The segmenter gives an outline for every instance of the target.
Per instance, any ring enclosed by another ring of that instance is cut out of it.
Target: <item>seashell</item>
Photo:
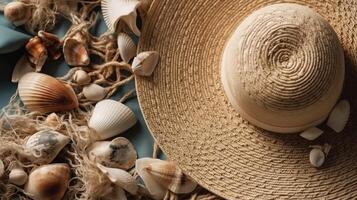
[[[108,89],[94,83],[87,86],[83,87],[83,94],[86,98],[87,99],[91,101],[99,101],[105,98],[109,90]]]
[[[90,61],[89,52],[88,54],[87,46],[82,42],[72,38],[69,38],[65,40],[63,48],[63,52],[66,63],[71,66],[85,66],[89,65]]]
[[[106,167],[98,163],[97,162],[97,167],[105,174],[107,175],[111,182],[118,186],[127,191],[131,194],[135,195],[136,194],[138,190],[138,186],[134,177],[126,171],[121,169],[116,168],[112,168]]]
[[[5,171],[5,166],[2,160],[0,158],[0,177],[2,177],[4,175]]]
[[[32,15],[32,11],[31,7],[21,2],[17,1],[13,2],[11,2],[6,5],[4,9],[4,14],[6,18],[16,26],[20,26],[25,24],[25,23],[29,21]]]
[[[119,52],[124,62],[129,63],[130,60],[135,57],[137,49],[137,47],[133,40],[132,40],[130,36],[125,33],[119,33],[118,36],[117,40]]]
[[[45,130],[36,133],[28,138],[27,143],[26,141],[25,148],[27,152],[28,152],[34,157],[33,162],[44,164],[46,164],[51,163],[61,150],[70,142],[70,138],[56,131],[50,130]]]
[[[53,112],[70,110],[78,107],[78,101],[76,95],[71,87],[50,76],[40,73],[31,72],[26,74],[20,79],[18,87],[20,97],[26,107],[31,111],[36,111],[42,113],[48,113]]]
[[[46,117],[45,123],[48,125],[52,127],[57,127],[60,123],[60,121],[58,115],[56,113],[52,113]]]
[[[42,31],[38,31],[38,36],[43,42],[47,48],[48,52],[52,59],[56,60],[60,58],[62,54],[61,51],[62,42],[61,41],[57,35]]]
[[[310,162],[314,167],[318,168],[322,166],[325,161],[325,154],[322,150],[317,148],[313,148],[310,153]]]
[[[148,52],[143,52],[138,54],[134,59],[132,64],[132,68],[133,72],[137,75],[144,76],[151,76],[154,70],[157,65],[159,60],[159,56],[158,52],[154,51],[146,51]]]
[[[137,0],[102,0],[101,2],[101,6],[104,19],[104,20],[106,24],[110,30],[114,31],[118,30],[118,25],[120,21],[124,22],[131,30],[132,32],[138,36],[140,36],[140,31],[137,26],[136,22],[137,18],[137,13],[136,9],[138,8],[140,2]]]
[[[312,141],[316,139],[321,135],[323,134],[323,130],[320,129],[316,127],[312,127],[308,129],[301,133],[300,136],[308,140]]]
[[[23,56],[22,56],[16,64],[13,71],[12,76],[12,82],[15,83],[19,81],[22,76],[30,72],[35,72],[35,66],[29,61],[27,56],[25,55]]]
[[[91,82],[91,78],[88,74],[88,73],[83,70],[77,70],[73,76],[73,81],[78,84],[81,85],[86,85],[90,83]]]
[[[9,183],[12,183],[18,186],[22,186],[23,185],[27,182],[28,178],[28,176],[27,174],[22,167],[18,166],[16,166],[10,171],[9,176]]]
[[[327,127],[328,126],[338,133],[342,131],[345,127],[348,121],[348,120],[350,113],[350,105],[348,101],[346,100],[341,100],[333,109],[329,116],[327,123]]]
[[[41,70],[46,61],[48,57],[48,53],[45,45],[42,41],[38,36],[34,36],[36,37],[30,39],[30,41],[26,44],[26,48],[27,52],[29,55],[29,59],[36,67],[35,66],[36,72],[42,71]]]
[[[113,188],[112,192],[100,199],[107,200],[127,200],[127,198],[124,190],[119,186],[115,185]]]
[[[157,159],[145,158],[136,160],[136,170],[141,178],[142,178],[147,188],[151,195],[152,195],[157,199],[162,199],[165,195],[167,189],[173,192],[178,194],[189,193],[193,191],[198,184],[182,173],[182,172],[173,162],[165,161]]]
[[[127,138],[119,137],[112,140],[111,142],[107,141],[96,142],[90,146],[88,155],[90,159],[107,167],[118,168],[125,170],[128,170],[134,166],[137,156],[136,150]]]
[[[32,171],[29,176],[29,179],[25,186],[25,191],[32,199],[37,200],[61,200],[65,193],[69,184],[70,174],[70,169],[68,165],[60,163],[62,164],[54,164],[44,165]]]
[[[108,99],[100,101],[96,104],[89,122],[88,126],[96,131],[96,135],[100,140],[104,140],[110,138],[123,132],[134,126],[137,120],[134,114],[130,108],[123,104],[113,100]]]

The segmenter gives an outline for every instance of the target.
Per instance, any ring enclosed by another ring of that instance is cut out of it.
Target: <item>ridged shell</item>
[[[73,76],[73,81],[78,84],[81,85],[86,85],[90,83],[91,82],[91,78],[88,74],[88,73],[83,70],[77,70]]]
[[[156,159],[147,158],[143,158],[136,161],[136,170],[141,178],[142,178],[149,192],[157,199],[163,199],[167,189],[171,191],[178,194],[185,193],[189,193],[193,191],[197,187],[197,183],[192,180],[184,174],[182,172],[175,163],[167,161]]]
[[[138,36],[140,36],[140,31],[137,26],[136,22],[137,18],[137,12],[136,10],[139,5],[140,2],[137,0],[102,0],[101,3],[102,11],[104,19],[106,24],[110,30],[114,31],[118,30],[118,25],[120,21],[123,21],[132,31],[132,32]]]
[[[76,95],[71,87],[50,76],[40,73],[31,72],[24,75],[20,80],[18,85],[19,95],[24,104],[28,110],[32,111],[36,111],[41,113],[45,113],[63,111],[70,110],[78,107],[78,101]]]
[[[25,191],[32,199],[37,200],[61,200],[65,193],[68,187],[70,178],[70,167],[66,164],[51,164],[49,165],[45,165],[41,166],[30,173],[28,181],[25,186]]]
[[[129,35],[125,33],[119,33],[117,39],[118,47],[121,57],[122,58],[124,62],[129,63],[131,59],[135,57],[136,56],[137,46]]]
[[[37,36],[31,38],[29,42],[26,45],[26,50],[29,56],[29,60],[35,65],[35,68],[37,72],[41,71],[42,68],[46,61],[48,57],[48,53],[45,45],[43,41]]]
[[[6,5],[4,9],[4,14],[6,18],[16,26],[20,26],[26,23],[31,18],[32,14],[32,10],[30,6],[28,6],[21,2],[17,1],[13,2],[11,2]]]
[[[345,100],[341,100],[333,109],[329,116],[327,123],[328,126],[338,133],[342,131],[345,127],[348,121],[350,113],[350,106],[349,102]]]
[[[85,96],[87,100],[94,101],[99,101],[103,99],[104,99],[108,92],[108,89],[94,83],[87,86],[83,87],[83,91],[82,91],[84,96]]]
[[[12,82],[15,83],[19,81],[22,76],[30,72],[35,72],[35,66],[29,61],[27,56],[25,55],[19,59],[14,68],[12,75]]]
[[[135,124],[137,120],[134,113],[130,108],[123,104],[113,100],[107,99],[97,103],[94,109],[91,117],[89,123],[89,127],[96,131],[96,135],[100,140],[104,140],[110,138],[123,132],[131,128]]]
[[[66,63],[71,66],[85,66],[89,65],[90,61],[89,52],[88,54],[87,46],[82,42],[72,38],[69,38],[65,40],[63,48],[63,52],[65,59]]]
[[[18,186],[22,186],[23,185],[27,182],[28,178],[28,174],[26,173],[22,167],[17,166],[10,171],[9,176],[9,182],[14,184]]]
[[[122,137],[118,137],[110,141],[104,141],[96,142],[90,146],[88,155],[90,159],[99,163],[107,167],[118,168],[125,170],[128,170],[134,166],[137,156],[136,150],[129,140]]]
[[[134,59],[132,64],[132,68],[133,72],[137,75],[144,76],[151,76],[157,65],[159,61],[159,53],[155,51],[145,51],[147,52],[142,52],[137,55]]]
[[[45,130],[36,133],[28,138],[28,139],[25,145],[25,149],[34,157],[33,162],[35,163],[46,164],[51,163],[61,150],[70,142],[70,138],[56,131],[50,130]]]

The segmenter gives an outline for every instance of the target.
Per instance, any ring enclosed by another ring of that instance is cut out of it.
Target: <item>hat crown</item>
[[[275,4],[257,10],[243,20],[227,43],[222,60],[222,79],[225,91],[230,101],[243,117],[252,123],[267,130],[284,133],[297,132],[318,124],[325,119],[340,95],[342,88],[344,76],[344,60],[343,51],[336,34],[328,22],[310,8],[295,4]]]

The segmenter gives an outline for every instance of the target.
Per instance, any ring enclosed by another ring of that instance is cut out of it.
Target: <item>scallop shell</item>
[[[308,140],[312,141],[316,139],[321,135],[323,134],[323,130],[320,129],[316,127],[312,127],[308,129],[301,133],[300,136]]]
[[[70,167],[66,164],[51,164],[49,165],[44,165],[32,171],[29,176],[29,179],[25,186],[25,191],[32,199],[37,200],[61,200],[65,193],[69,184],[70,176]]]
[[[341,100],[333,109],[329,116],[327,123],[328,126],[338,133],[342,131],[345,127],[348,121],[348,120],[350,113],[350,106],[349,102],[345,100]]]
[[[25,147],[26,151],[30,153],[33,157],[33,162],[42,164],[46,164],[51,163],[61,150],[70,142],[70,138],[58,132],[51,130],[45,130],[36,133],[28,138],[27,143],[26,141]]]
[[[88,73],[83,70],[77,70],[73,76],[73,81],[78,84],[81,85],[86,85],[90,83],[91,82],[91,78],[88,74]]]
[[[105,98],[109,90],[108,89],[94,83],[87,86],[83,87],[83,94],[87,100],[94,101],[99,101]]]
[[[315,148],[311,150],[310,155],[310,162],[314,167],[318,168],[322,166],[325,161],[325,154],[321,149]]]
[[[120,21],[123,21],[132,31],[132,32],[138,36],[140,36],[140,31],[137,26],[136,22],[137,18],[137,12],[136,10],[139,5],[140,2],[137,0],[101,0],[102,4],[101,5],[104,18],[106,24],[110,30],[114,31],[118,30],[118,25]]]
[[[105,174],[107,175],[111,182],[125,190],[134,195],[136,194],[138,190],[138,186],[134,177],[126,171],[121,169],[116,168],[112,168],[106,167],[98,163],[97,162],[97,167]]]
[[[70,110],[78,107],[78,101],[76,95],[71,87],[50,76],[44,74],[31,72],[26,74],[20,79],[18,87],[20,97],[27,109],[31,111],[36,111],[42,113],[46,113],[53,112]]]
[[[23,185],[27,182],[28,178],[28,174],[26,173],[22,167],[16,166],[10,171],[9,176],[9,183],[12,183],[18,186],[22,186]]]
[[[96,136],[101,140],[107,139],[119,134],[125,131],[134,126],[137,120],[134,114],[130,108],[123,104],[113,100],[107,99],[97,103],[94,109],[91,117],[89,123],[89,127],[96,131]]]
[[[118,168],[125,170],[128,170],[134,166],[137,156],[136,150],[127,138],[119,137],[112,140],[111,142],[107,141],[96,142],[90,146],[88,155],[90,159],[99,163],[107,167]]]
[[[20,26],[24,24],[29,21],[32,15],[32,11],[31,7],[21,2],[17,1],[13,2],[11,2],[6,5],[4,9],[4,14],[6,18],[16,26]]]
[[[37,72],[41,71],[42,68],[46,61],[48,57],[48,53],[45,45],[41,39],[37,36],[34,36],[36,37],[30,39],[30,41],[26,44],[26,48],[27,52],[29,55],[29,59],[31,62],[31,63],[35,64],[35,68]]]
[[[35,72],[35,66],[29,61],[27,56],[25,55],[19,59],[14,68],[12,75],[12,82],[15,83],[19,81],[22,76],[30,72]]]
[[[184,174],[182,172],[176,165],[175,163],[167,161],[163,161],[158,159],[143,158],[136,161],[136,170],[141,178],[142,178],[149,192],[157,199],[161,199],[165,196],[166,190],[169,190],[177,194],[188,193],[192,192],[197,186],[197,183],[192,180]]]
[[[125,33],[119,33],[117,39],[118,47],[121,57],[122,58],[124,62],[129,63],[130,60],[135,57],[137,49],[137,47],[136,45],[129,35]]]
[[[145,51],[147,52],[142,52],[137,55],[134,59],[132,64],[132,68],[133,72],[137,75],[144,76],[151,76],[159,61],[159,53],[155,51]]]
[[[83,42],[76,40],[78,39],[69,38],[65,40],[63,48],[63,52],[66,63],[71,66],[85,66],[89,65],[90,61],[90,59],[87,47]]]

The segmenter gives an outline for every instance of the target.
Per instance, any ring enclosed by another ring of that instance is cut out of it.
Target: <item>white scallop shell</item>
[[[51,163],[61,150],[70,142],[70,138],[58,132],[51,130],[45,130],[36,133],[28,138],[27,143],[26,141],[25,147],[26,151],[30,153],[31,154],[33,158],[32,159],[34,163],[46,164]]]
[[[88,85],[84,87],[83,88],[83,94],[86,98],[87,99],[91,101],[99,101],[103,99],[104,99],[108,92],[108,89],[101,86],[93,83],[93,84]]]
[[[137,55],[134,59],[132,64],[132,68],[133,72],[137,75],[144,76],[151,76],[159,61],[159,53],[155,51],[145,51],[147,52],[142,52]]]
[[[101,101],[97,103],[94,109],[88,125],[90,128],[94,129],[99,140],[104,140],[110,138],[123,132],[134,126],[137,120],[134,113],[130,108],[123,104],[113,100],[107,99]]]
[[[301,133],[300,136],[310,141],[312,141],[316,139],[321,135],[323,134],[323,130],[320,129],[316,127],[312,127],[308,129]]]
[[[118,48],[122,59],[123,59],[124,62],[129,63],[130,60],[135,57],[137,49],[137,47],[135,43],[129,35],[125,33],[119,33],[117,39]]]
[[[328,126],[338,133],[342,131],[346,125],[347,124],[350,113],[350,106],[349,102],[345,100],[341,100],[333,109],[329,116],[327,123]]]
[[[128,25],[128,26],[132,31],[134,33],[138,36],[140,36],[140,31],[137,26],[136,23],[137,16],[137,12],[136,10],[139,5],[140,2],[137,0],[102,0],[101,3],[102,11],[105,22],[109,29],[115,32],[118,28],[119,21],[122,21]]]
[[[27,56],[25,55],[23,55],[18,61],[15,66],[12,75],[12,82],[15,83],[19,81],[22,76],[30,72],[35,72],[35,68],[29,60]]]

